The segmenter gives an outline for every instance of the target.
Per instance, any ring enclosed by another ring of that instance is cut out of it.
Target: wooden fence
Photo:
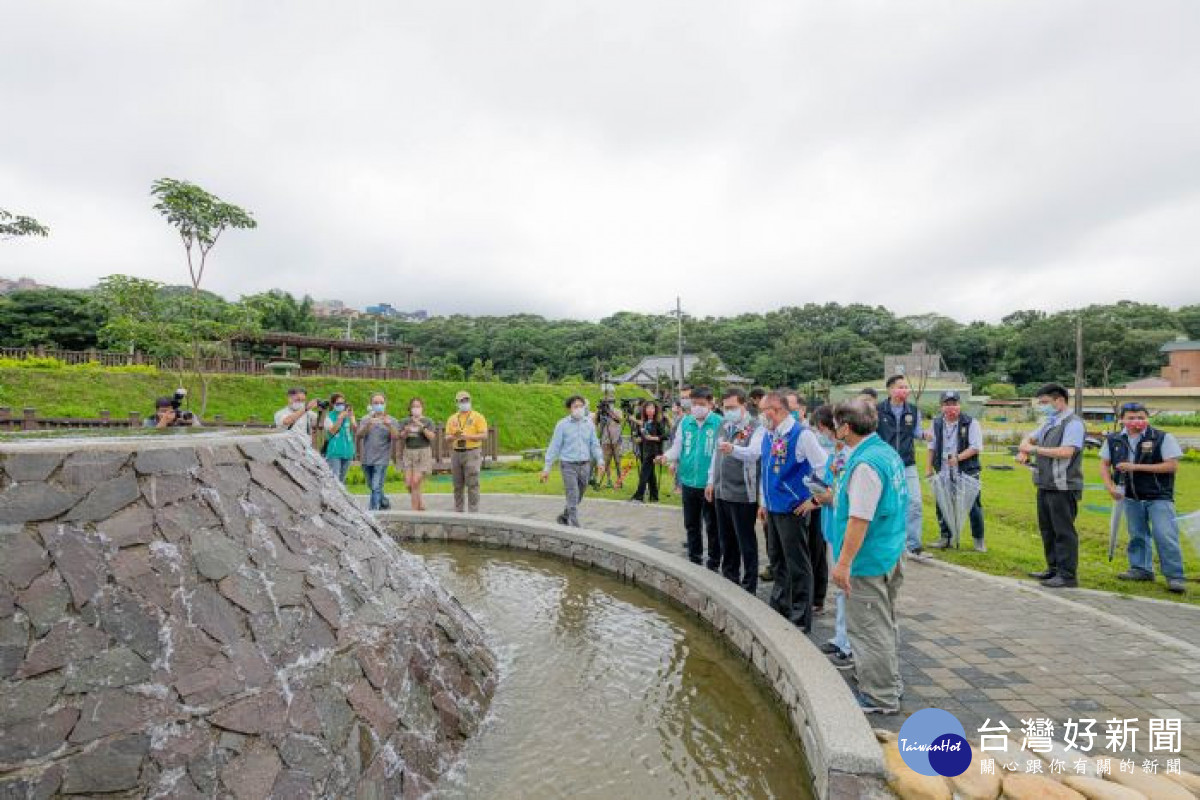
[[[128,354],[93,350],[77,351],[42,348],[0,348],[0,358],[24,359],[31,358],[53,358],[69,365],[96,364],[105,367],[148,365],[165,372],[197,372],[216,374],[268,375],[278,374],[271,369],[272,360],[252,358],[229,358],[207,357],[196,359],[188,357],[154,357],[139,353]],[[429,380],[429,371],[424,369],[363,366],[342,366],[302,360],[292,374],[302,376],[322,376],[384,380]]]
[[[96,418],[69,417],[51,417],[39,416],[34,408],[25,408],[18,414],[8,407],[0,407],[0,432],[55,430],[59,431],[134,428],[142,427],[146,417],[133,411],[125,416],[114,417],[106,410],[101,410]],[[244,421],[225,420],[220,414],[202,420],[205,427],[214,428],[269,429],[274,427],[272,422],[262,421],[253,416]],[[450,453],[443,436],[444,425],[436,424],[436,438],[432,443],[432,453],[437,471],[448,471],[450,464]],[[483,447],[485,463],[490,460],[494,465],[499,455],[498,434],[497,428],[491,427]]]

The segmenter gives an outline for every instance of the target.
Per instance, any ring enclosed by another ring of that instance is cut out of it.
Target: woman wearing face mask
[[[425,511],[422,490],[423,478],[433,470],[432,444],[436,434],[434,422],[424,414],[424,402],[420,397],[414,397],[409,403],[409,415],[398,423],[403,431],[401,462],[405,475],[405,483],[410,495],[412,510]]]
[[[594,426],[587,413],[586,402],[583,397],[576,395],[567,399],[566,404],[569,413],[557,423],[550,443],[546,451],[544,468],[540,476],[541,483],[547,482],[551,468],[557,459],[560,463],[566,502],[564,512],[557,518],[558,524],[579,527],[578,507],[583,498],[591,476],[593,461],[598,465],[604,464],[604,453]]]
[[[649,502],[659,502],[659,486],[655,460],[663,453],[663,442],[669,432],[660,417],[659,406],[655,401],[648,401],[642,406],[641,415],[635,422],[633,433],[635,443],[638,449],[639,467],[639,483],[636,491],[631,500],[635,502],[643,502],[649,493]]]
[[[353,410],[347,403],[343,394],[335,393],[330,396],[329,410],[324,421],[324,429],[327,435],[324,454],[331,469],[340,482],[344,484],[349,467],[355,456],[355,434],[357,423]]]
[[[401,435],[397,421],[386,413],[386,401],[383,394],[378,393],[371,396],[370,413],[360,424],[357,432],[360,460],[370,491],[370,510],[377,510],[389,508],[390,504],[384,493],[384,485],[394,443]]]

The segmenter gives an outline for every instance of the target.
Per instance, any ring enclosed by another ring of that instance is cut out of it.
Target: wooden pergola
[[[332,338],[280,332],[263,332],[233,337],[233,343],[244,343],[279,347],[280,360],[289,360],[289,348],[294,348],[294,357],[304,363],[300,358],[303,350],[311,349],[328,351],[330,365],[340,365],[345,353],[371,353],[376,367],[388,367],[389,354],[402,354],[404,359],[403,368],[412,369],[416,347],[406,344]]]

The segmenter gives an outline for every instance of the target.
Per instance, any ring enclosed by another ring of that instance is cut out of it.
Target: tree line
[[[437,378],[543,383],[561,380],[593,380],[628,370],[645,355],[674,353],[678,323],[673,316],[620,312],[599,321],[555,320],[533,315],[435,317],[419,322],[369,318],[351,320],[316,317],[312,299],[277,290],[245,296],[233,303],[213,293],[115,274],[88,290],[44,289],[14,292],[0,299],[0,340],[10,347],[94,348],[163,356],[191,354],[197,337],[205,342],[205,353],[219,354],[234,334],[265,330],[368,340],[374,338],[417,346],[420,362]],[[962,323],[941,315],[898,316],[884,307],[833,303],[786,307],[771,312],[723,317],[683,317],[685,350],[719,358],[732,371],[768,385],[801,385],[814,380],[837,384],[880,379],[884,354],[907,352],[913,342],[923,340],[943,355],[948,368],[968,374],[978,392],[993,384],[1011,384],[1024,394],[1040,381],[1073,379],[1075,320],[1082,316],[1088,385],[1110,385],[1159,373],[1161,345],[1180,336],[1200,339],[1200,304],[1175,309],[1130,301],[1053,313],[1025,309],[1005,316],[999,323]]]

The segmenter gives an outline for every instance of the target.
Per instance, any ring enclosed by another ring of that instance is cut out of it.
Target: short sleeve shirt
[[[460,434],[471,435],[482,435],[488,433],[488,425],[485,417],[474,410],[466,413],[457,413],[450,417],[445,426],[445,433],[451,436]],[[457,449],[463,449],[470,450],[482,447],[482,441],[468,441],[461,445],[452,445]]]

